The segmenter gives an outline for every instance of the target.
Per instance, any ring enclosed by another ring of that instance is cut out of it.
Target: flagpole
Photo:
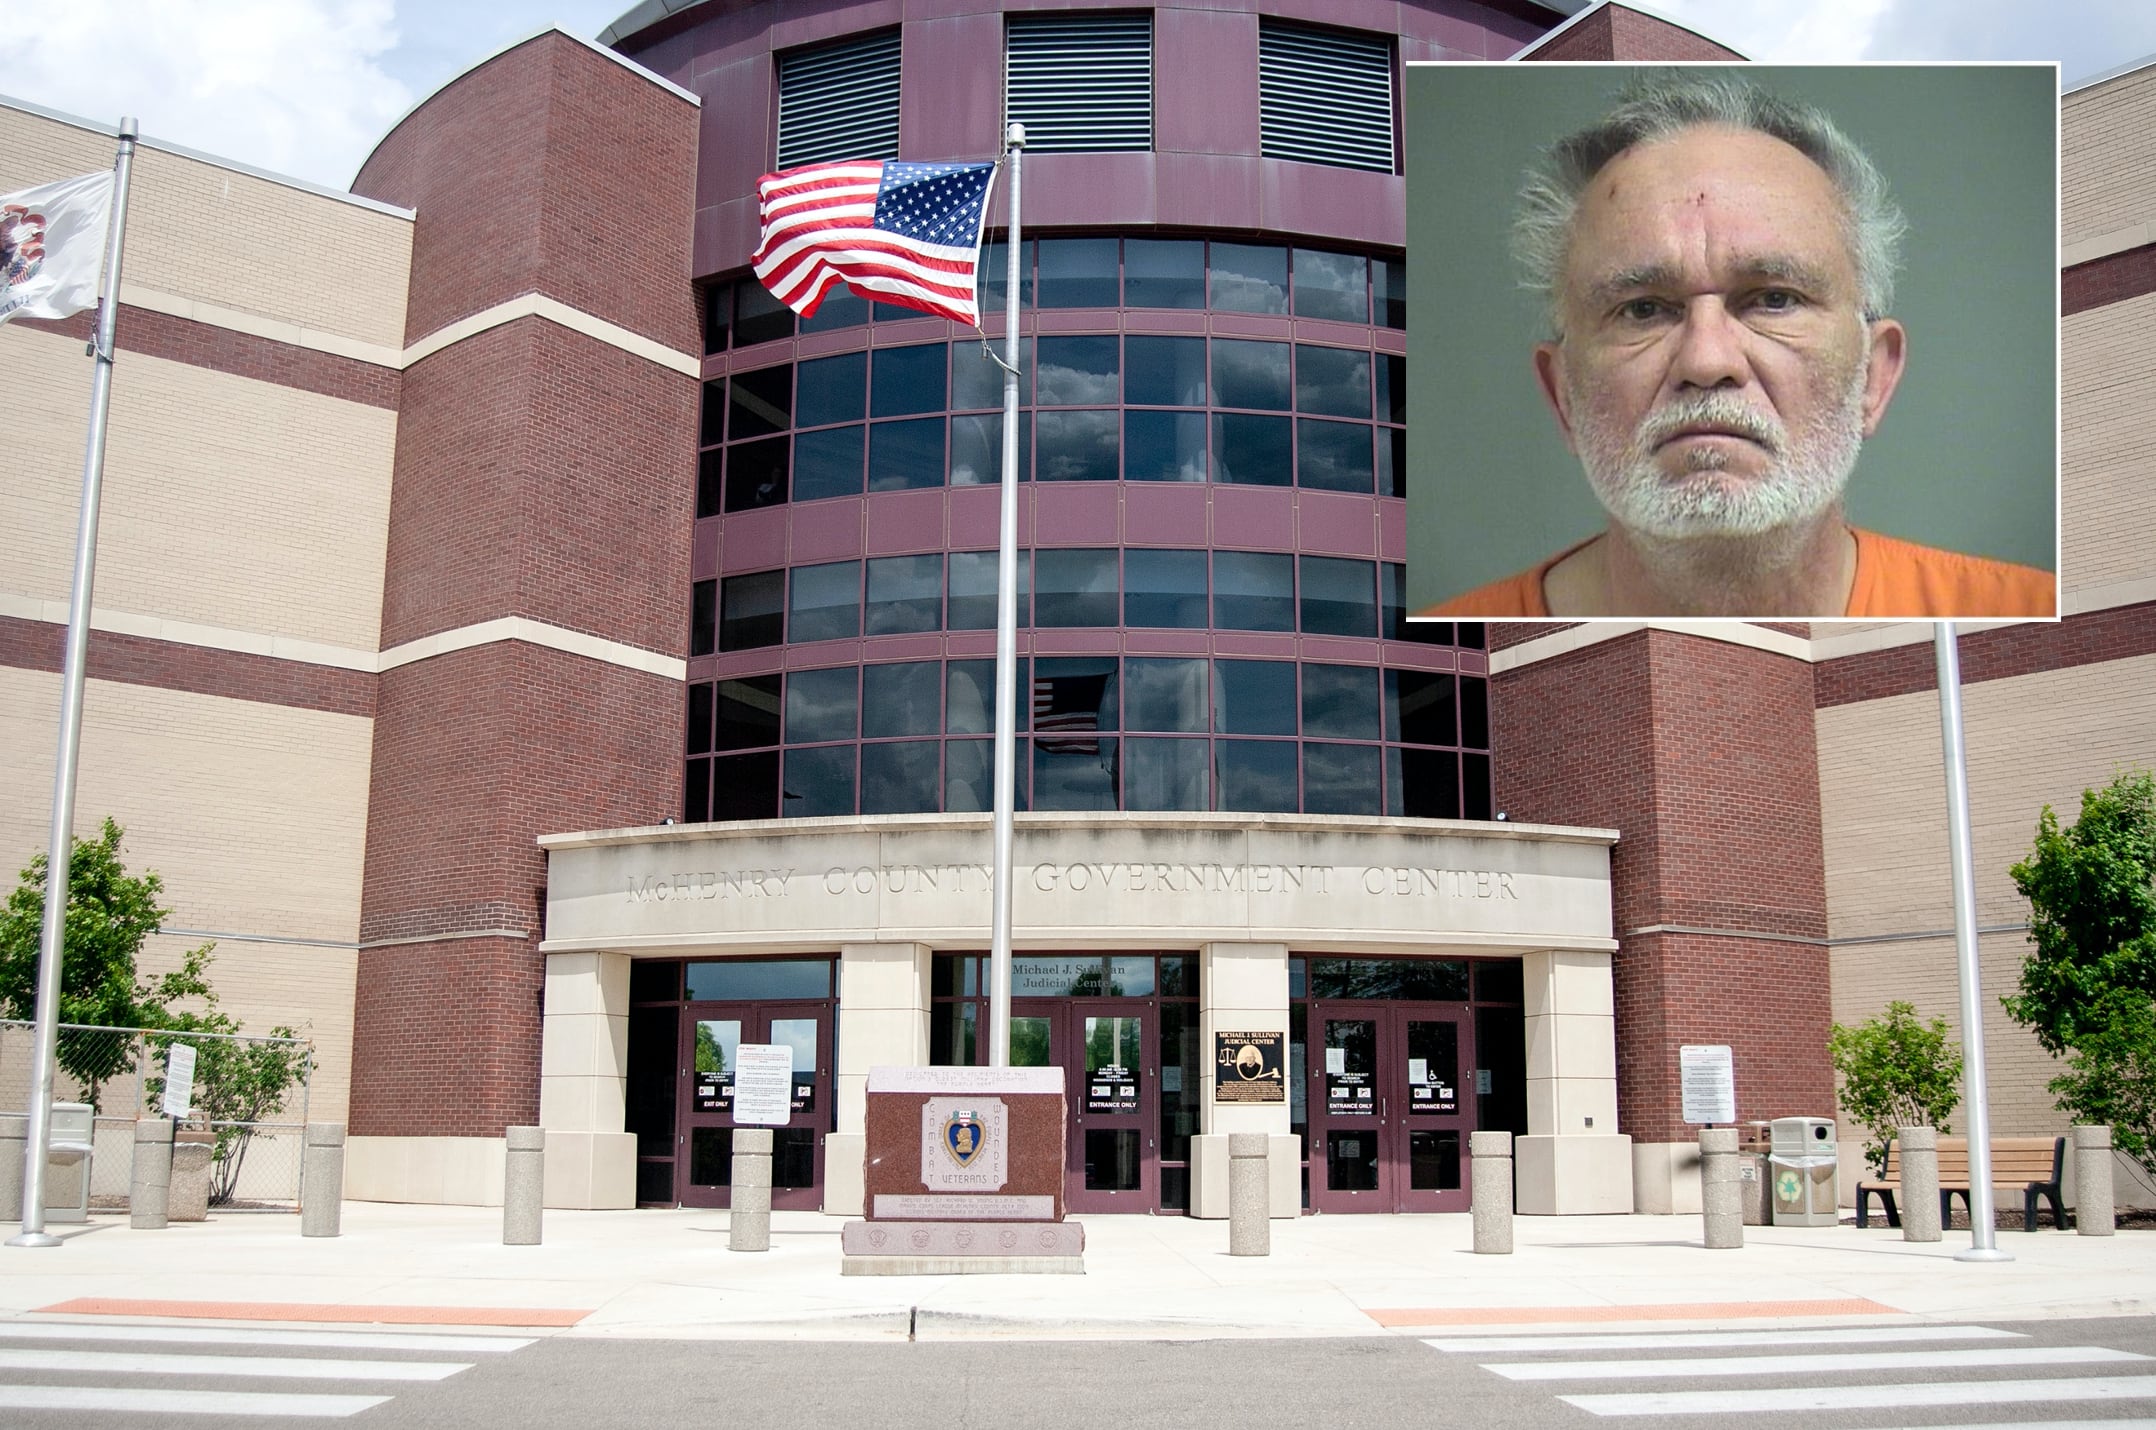
[[[99,311],[92,344],[93,382],[70,605],[38,971],[32,1075],[23,1183],[22,1230],[5,1245],[27,1247],[61,1246],[62,1241],[45,1232],[45,1194],[65,920],[70,894],[73,814],[104,454],[126,213],[137,130],[134,118],[121,119]]]
[[[989,976],[990,1020],[989,1065],[1004,1068],[1010,1061],[1012,965],[1012,874],[1014,835],[1015,770],[1017,529],[1018,497],[1019,323],[1021,282],[1020,163],[1026,137],[1023,124],[1008,125],[1009,207],[1003,385],[1002,454],[995,689],[992,940]]]

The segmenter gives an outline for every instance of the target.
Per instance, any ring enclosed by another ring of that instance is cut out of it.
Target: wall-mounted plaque
[[[1280,1031],[1216,1031],[1215,1076],[1215,1103],[1277,1103],[1286,1101],[1283,1053],[1285,1037]]]

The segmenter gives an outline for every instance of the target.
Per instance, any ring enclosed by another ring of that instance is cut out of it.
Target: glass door
[[[774,1209],[815,1210],[821,1207],[824,1139],[834,1124],[832,1015],[829,1004],[691,1003],[683,1008],[681,1109],[686,1156],[677,1159],[677,1197],[683,1206],[729,1206],[733,1128],[733,1075],[741,1043],[782,1044],[792,1049],[794,1074],[788,1125],[773,1128],[772,1205]]]
[[[1057,1066],[1064,1070],[1068,1116],[1065,1200],[1071,1212],[1150,1212],[1158,1208],[1157,1009],[1152,1000],[1075,998],[1067,1000],[1013,1000],[1011,1060],[1015,1066]]]
[[[1464,1079],[1472,1076],[1472,1022],[1464,1009],[1446,1010],[1407,1005],[1393,1009],[1404,1124],[1394,1132],[1395,1146],[1401,1154],[1399,1211],[1466,1211],[1469,1207],[1466,1175],[1468,1134],[1474,1125]]]
[[[1312,1003],[1309,1019],[1305,1104],[1309,1139],[1310,1204],[1315,1211],[1455,1211],[1467,1209],[1467,1134],[1474,1122],[1460,1082],[1463,1069],[1471,1067],[1471,1022],[1463,1008],[1410,1003]]]

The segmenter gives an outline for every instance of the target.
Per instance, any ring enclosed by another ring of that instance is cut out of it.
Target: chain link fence
[[[61,1024],[57,1030],[53,1101],[87,1103],[95,1110],[90,1205],[109,1209],[126,1207],[131,1182],[135,1122],[141,1117],[162,1115],[169,1049],[183,1044],[196,1050],[190,1114],[179,1127],[214,1133],[209,1205],[218,1210],[294,1211],[300,1202],[303,1141],[314,1064],[312,1045],[302,1039]],[[0,1020],[0,1117],[27,1118],[33,1074],[34,1026],[26,1021]]]

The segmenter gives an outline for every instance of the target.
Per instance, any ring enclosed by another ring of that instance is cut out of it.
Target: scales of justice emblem
[[[956,1109],[945,1122],[942,1141],[944,1149],[961,1168],[969,1167],[983,1150],[986,1140],[986,1129],[974,1109]]]

